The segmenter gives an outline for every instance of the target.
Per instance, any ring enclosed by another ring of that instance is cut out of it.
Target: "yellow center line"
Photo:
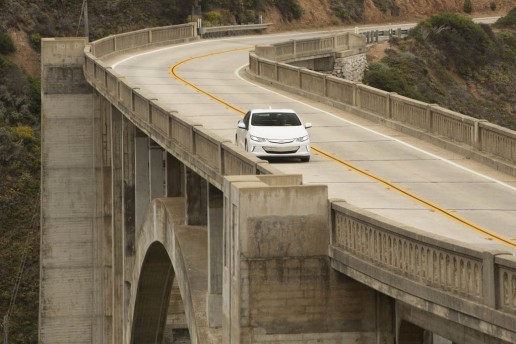
[[[451,211],[439,206],[400,187],[393,183],[362,169],[317,147],[313,146],[311,148],[320,155],[332,161],[336,162],[377,182],[423,205],[431,210],[439,213],[473,230],[505,245],[516,248],[516,243],[493,232],[471,222],[455,214]],[[193,88],[199,92],[244,116],[245,111],[210,93],[181,77],[177,71],[178,67],[190,61],[207,57],[239,51],[253,49],[251,47],[234,49],[202,55],[185,59],[170,66],[168,70],[169,74],[182,82],[186,85]]]
[[[247,50],[254,48],[255,47],[243,47],[245,48],[240,48],[217,52],[207,54],[189,58],[181,61],[169,67],[168,72],[169,74],[184,83],[184,84],[193,88],[201,93],[235,111],[243,115],[246,112],[242,110],[220,98],[219,98],[188,81],[182,77],[177,73],[177,68],[185,63],[190,61],[207,57],[212,56],[224,54],[232,52]]]

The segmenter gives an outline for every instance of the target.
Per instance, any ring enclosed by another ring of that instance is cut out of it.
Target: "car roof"
[[[292,113],[296,113],[294,110],[290,109],[275,109],[272,108],[268,109],[251,109],[250,112],[254,114],[255,113],[272,113],[270,112],[279,113],[283,112]]]

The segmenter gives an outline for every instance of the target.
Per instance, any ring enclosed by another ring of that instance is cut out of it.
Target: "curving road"
[[[206,40],[123,56],[109,62],[116,71],[155,98],[167,108],[178,112],[224,138],[233,140],[237,122],[247,109],[257,107],[294,108],[304,120],[313,124],[310,133],[314,151],[310,162],[284,161],[274,162],[275,166],[285,173],[302,173],[305,183],[328,184],[330,198],[339,198],[375,213],[422,230],[490,250],[504,250],[516,254],[516,178],[504,175],[457,155],[341,111],[297,97],[283,94],[248,81],[243,76],[242,69],[248,62],[248,50],[256,44],[266,44],[328,33],[288,33],[272,35],[238,37],[215,40]]]

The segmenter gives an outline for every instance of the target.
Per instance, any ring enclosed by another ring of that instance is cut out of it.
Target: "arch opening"
[[[142,266],[139,280],[137,290],[132,328],[131,343],[145,344],[148,343],[162,343],[163,339],[173,282],[175,275],[172,263],[164,247],[161,243],[155,242],[149,248],[146,254]]]

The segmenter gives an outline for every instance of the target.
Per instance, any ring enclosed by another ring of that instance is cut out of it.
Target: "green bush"
[[[216,25],[222,24],[221,23],[221,17],[219,13],[215,11],[211,11],[203,13],[203,22],[205,26]]]
[[[495,43],[481,26],[474,23],[471,19],[452,13],[445,13],[431,17],[417,25],[411,33],[421,44],[430,44],[437,48],[443,55],[447,57],[450,66],[454,66],[460,74],[465,75],[485,64],[489,61],[496,58],[496,54],[498,50]]]
[[[0,31],[0,53],[5,54],[7,54],[12,53],[16,51],[16,48],[11,38],[8,34],[5,33]]]
[[[472,3],[471,0],[465,0],[464,3],[463,8],[464,12],[469,14],[472,13],[473,9]]]
[[[385,4],[385,0],[373,0],[373,2],[374,6],[380,10],[381,12],[385,13],[387,10],[387,5]]]
[[[506,16],[499,18],[495,24],[493,26],[497,27],[498,28],[511,28],[516,29],[516,7],[513,7],[507,14]]]
[[[42,50],[41,49],[41,38],[42,38],[40,34],[38,33],[34,33],[30,35],[30,41],[34,48],[38,51]]]
[[[422,96],[410,86],[410,82],[406,78],[403,73],[400,73],[396,70],[390,67],[387,63],[381,62],[377,63],[370,63],[364,74],[363,82],[368,85],[377,88],[390,92],[395,92],[401,95],[420,100],[425,100]]]
[[[341,19],[344,20],[348,20],[350,17],[350,15],[348,11],[344,8],[340,8],[340,9],[336,11],[335,15]]]
[[[283,17],[287,19],[288,21],[300,19],[303,13],[303,10],[298,0],[276,0],[274,3],[281,13]]]
[[[334,12],[335,16],[339,18],[344,21],[361,21],[363,17],[364,9],[364,0],[330,0],[330,9]]]

